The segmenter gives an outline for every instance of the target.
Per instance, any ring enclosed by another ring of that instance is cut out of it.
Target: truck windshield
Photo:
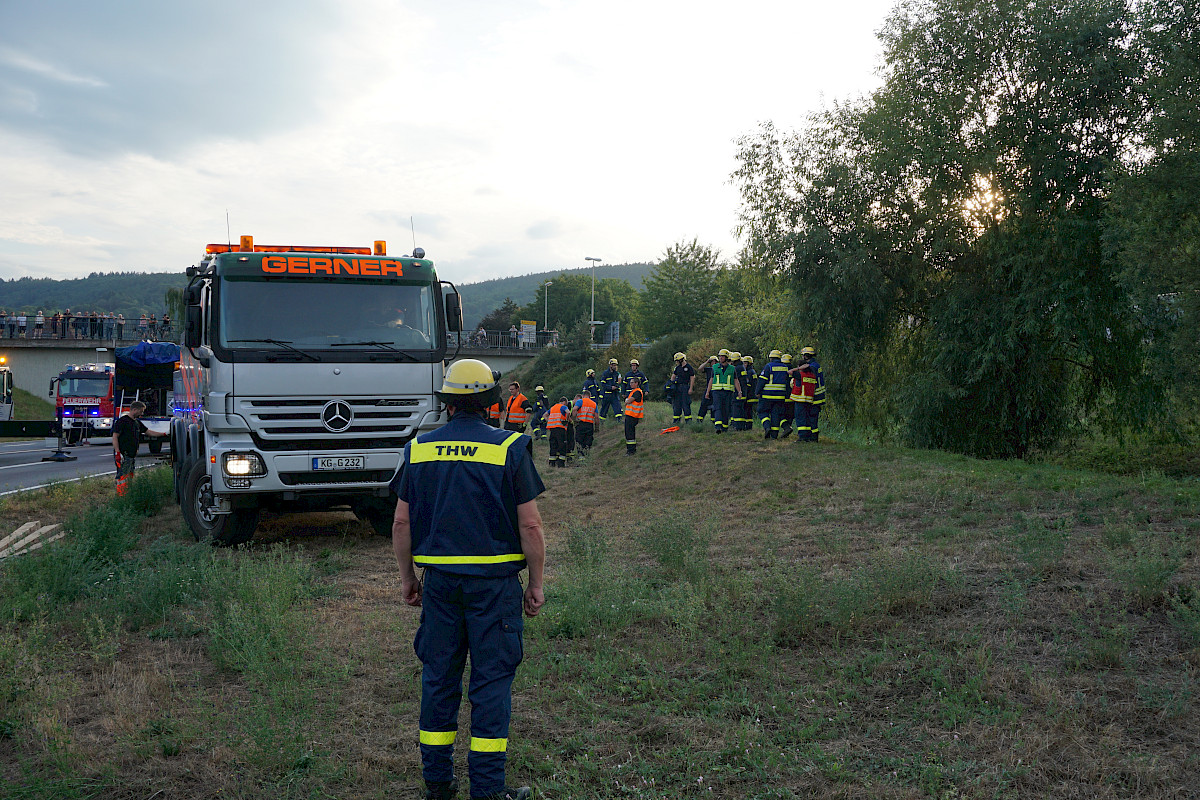
[[[376,342],[403,350],[431,350],[437,347],[437,324],[433,287],[428,284],[317,282],[309,280],[287,281],[242,280],[223,278],[219,306],[219,334],[221,346],[230,349],[261,349],[271,345],[236,340],[276,339],[302,350],[318,350],[351,343]],[[363,350],[379,349],[379,345],[362,345]]]
[[[86,378],[63,377],[58,384],[60,397],[104,397],[108,395],[109,389],[109,379],[92,377]]]

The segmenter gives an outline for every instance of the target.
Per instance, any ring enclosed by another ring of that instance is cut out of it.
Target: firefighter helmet
[[[631,359],[630,362],[631,366],[640,366],[640,364],[639,360],[635,358],[636,359]]]
[[[746,362],[753,364],[754,360],[752,356],[747,355],[742,357],[742,361]]]
[[[718,356],[716,355],[710,355],[708,359],[709,362],[718,360]]]
[[[792,360],[792,355],[787,353],[781,355],[780,359],[783,364],[790,364]]]
[[[474,359],[464,359],[455,362],[446,370],[442,388],[436,394],[439,400],[450,405],[473,408],[486,408],[498,402],[500,394],[499,382],[501,373],[492,369],[482,361]]]
[[[615,358],[610,358],[608,362],[609,366],[614,366],[618,365],[618,360]]]
[[[676,352],[673,357],[673,360],[677,361],[686,359],[686,355],[682,352]]]
[[[731,354],[729,350],[725,348],[723,348],[718,351],[718,356],[730,357]]]
[[[535,392],[543,392],[545,391],[543,385],[539,385],[535,387]]]
[[[730,360],[735,361],[740,361],[742,356],[740,352],[734,351],[729,354]]]
[[[774,349],[770,351],[768,358],[773,359],[778,359],[782,356],[782,352],[778,349]]]
[[[801,355],[808,356],[815,356],[815,349],[810,346],[805,346],[801,351]]]
[[[593,369],[587,369],[586,372],[586,376],[591,377],[595,375],[595,370]]]

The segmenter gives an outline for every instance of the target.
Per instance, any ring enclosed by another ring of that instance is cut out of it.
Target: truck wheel
[[[211,510],[214,503],[211,479],[207,472],[205,461],[197,460],[192,464],[184,484],[182,510],[184,518],[197,541],[209,539],[214,546],[234,546],[250,540],[258,523],[259,509],[237,509],[228,514],[216,514]]]
[[[157,455],[162,452],[163,444],[163,440],[160,438],[153,438],[148,443],[148,447],[151,454]]]
[[[367,514],[367,520],[376,534],[391,539],[392,537],[392,526],[394,517],[394,513],[388,513],[384,510],[380,509],[371,509]]]

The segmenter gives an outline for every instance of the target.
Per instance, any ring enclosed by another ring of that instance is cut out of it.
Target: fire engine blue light
[[[73,411],[64,409],[62,413],[64,417],[65,416],[71,416],[73,415]]]
[[[93,410],[89,413],[93,416],[99,416],[99,411],[97,408],[97,410]]]

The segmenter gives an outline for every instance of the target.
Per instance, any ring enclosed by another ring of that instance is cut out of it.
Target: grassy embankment
[[[55,416],[55,407],[53,403],[19,388],[14,388],[14,420],[53,420]]]
[[[526,624],[526,660],[517,677],[509,769],[550,797],[1188,797],[1200,792],[1200,608],[1196,532],[1200,525],[1200,485],[1152,476],[1128,477],[831,441],[812,446],[687,431],[658,437],[664,409],[653,405],[637,458],[626,458],[613,425],[604,431],[589,465],[545,473],[550,567],[545,613]],[[125,510],[86,511],[88,498],[111,484],[56,489],[0,505],[5,524],[81,512],[65,545],[5,566],[0,574],[0,795],[7,797],[281,797],[414,795],[420,772],[415,738],[420,670],[410,648],[418,614],[400,604],[389,546],[347,515],[268,519],[252,549],[227,553],[196,545],[183,535],[174,509],[134,520],[130,505],[147,510],[169,492],[169,474],[149,479]]]

